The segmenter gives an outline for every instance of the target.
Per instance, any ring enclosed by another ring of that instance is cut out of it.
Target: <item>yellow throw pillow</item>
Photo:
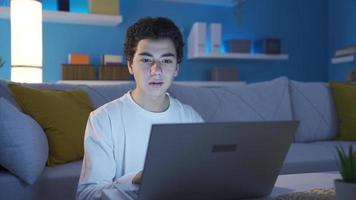
[[[335,104],[338,117],[339,120],[338,139],[343,140],[356,140],[356,85],[348,83],[338,83],[332,82],[330,85]]]
[[[67,162],[82,159],[84,151],[83,148],[83,143],[86,124],[90,113],[93,109],[88,96],[84,91],[78,90],[49,90],[45,89],[41,90],[15,84],[9,84],[9,87],[15,97],[16,101],[21,107],[24,113],[28,114],[39,123],[46,133],[49,145],[49,155],[47,164],[50,166]]]

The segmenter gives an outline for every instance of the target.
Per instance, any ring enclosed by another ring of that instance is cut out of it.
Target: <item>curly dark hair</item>
[[[180,31],[173,21],[167,18],[161,17],[146,17],[140,19],[132,25],[127,29],[125,41],[124,46],[124,52],[126,57],[129,62],[132,62],[137,46],[138,42],[143,39],[152,39],[167,38],[172,40],[174,44],[176,50],[177,58],[177,63],[181,63],[183,56],[183,47],[184,45],[181,33]]]

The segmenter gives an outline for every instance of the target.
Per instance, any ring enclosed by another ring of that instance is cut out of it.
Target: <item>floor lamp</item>
[[[42,61],[43,57],[42,24],[42,5],[40,1],[32,0],[11,0],[10,5],[11,27],[11,81],[17,82],[34,83],[42,83]]]

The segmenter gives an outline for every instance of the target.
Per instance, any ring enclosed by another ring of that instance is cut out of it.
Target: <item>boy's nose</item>
[[[159,74],[159,76],[162,72],[161,63],[156,61],[155,61],[151,67],[151,74],[155,75],[153,74]]]

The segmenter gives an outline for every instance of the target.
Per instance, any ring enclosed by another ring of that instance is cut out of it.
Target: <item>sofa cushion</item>
[[[43,83],[39,84],[23,84],[24,86],[28,86],[39,89],[44,90],[42,89],[53,90],[80,90],[85,91],[90,98],[92,106],[95,108],[97,108],[108,102],[108,101],[107,97],[103,96],[100,92],[100,91],[94,89],[90,86],[86,85],[78,85],[64,84],[46,83]]]
[[[289,81],[291,99],[293,118],[299,121],[300,123],[296,133],[295,142],[309,142],[323,140],[328,140],[332,139],[336,137],[337,121],[336,113],[334,104],[328,84],[324,83],[315,83],[307,82]]]
[[[332,92],[334,99],[337,113],[339,120],[338,139],[343,140],[356,140],[356,84],[335,83],[331,83]]]
[[[218,108],[213,116],[214,121],[266,121],[291,120],[292,118],[290,100],[288,85],[288,78],[283,77],[264,82],[249,84],[248,85],[236,88],[225,88],[219,99],[219,104],[217,104]]]
[[[48,144],[46,136],[42,129],[35,120],[25,114],[22,113],[5,99],[0,97],[0,165],[2,166],[28,184],[33,184],[41,174],[45,166],[48,156]]]
[[[112,101],[122,96],[130,90],[134,89],[135,85],[133,82],[131,83],[120,84],[104,85],[90,85],[86,91],[90,96],[92,92],[93,93],[97,93],[96,94],[101,96],[107,102]]]
[[[58,90],[39,90],[34,88],[12,84],[8,84],[15,97],[17,102],[21,107],[25,113],[33,117],[42,127],[44,129],[48,139],[49,147],[48,165],[53,165],[81,159],[83,155],[83,142],[86,123],[89,115],[92,110],[89,98],[85,92],[81,90],[68,90],[64,91]]]
[[[204,88],[173,85],[169,91],[172,95],[184,103],[190,105],[202,116],[205,121],[261,121],[284,120],[292,120],[290,101],[288,86],[288,78],[282,77],[270,81],[255,83],[243,86],[237,87]]]
[[[121,95],[120,91],[132,88],[134,84],[107,85],[95,85],[91,86],[87,85],[62,84],[52,83],[41,83],[39,84],[22,84],[22,85],[31,87],[39,89],[62,90],[82,90],[86,92],[89,96],[93,107],[97,108],[110,101],[116,99],[113,97],[120,97]],[[21,111],[21,107],[17,103],[11,92],[8,87],[8,83],[9,84],[14,82],[3,80],[0,79],[0,97],[3,97],[11,103],[17,108]],[[117,94],[116,90],[119,91]]]
[[[74,200],[79,179],[81,169],[82,161],[76,161],[50,167],[45,167],[42,174],[34,184],[30,185],[25,185],[15,177],[9,173],[4,171],[0,171],[0,199],[31,200],[48,200],[46,199],[55,200]]]
[[[214,88],[205,88],[189,86],[185,86],[173,84],[168,91],[170,95],[176,98],[185,104],[192,106],[201,116],[205,121],[214,121],[214,116],[219,108],[220,100],[223,94],[223,88],[218,89]]]
[[[281,174],[285,174],[302,173],[313,172],[334,171],[338,170],[337,161],[336,146],[341,146],[346,150],[351,144],[356,148],[356,142],[336,141],[320,141],[322,142],[302,143],[293,143],[290,148],[286,158],[282,167]]]

